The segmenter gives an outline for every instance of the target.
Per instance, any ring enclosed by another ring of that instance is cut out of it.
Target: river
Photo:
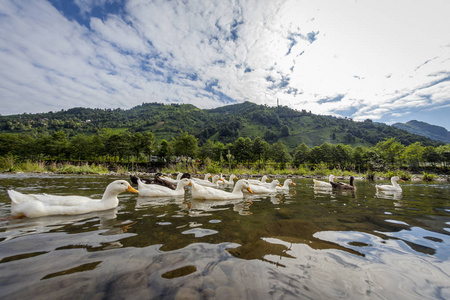
[[[403,193],[395,195],[377,194],[374,181],[356,180],[357,192],[314,189],[312,179],[293,179],[296,184],[288,192],[269,195],[247,195],[243,201],[206,201],[192,200],[189,186],[184,197],[147,198],[128,193],[121,194],[118,209],[75,216],[55,216],[35,218],[11,219],[10,202],[6,190],[13,189],[25,193],[43,193],[63,195],[82,195],[100,199],[107,184],[116,179],[129,179],[124,176],[32,174],[0,174],[0,299],[300,299],[450,299],[450,186],[448,182],[425,183],[420,181],[402,183]]]

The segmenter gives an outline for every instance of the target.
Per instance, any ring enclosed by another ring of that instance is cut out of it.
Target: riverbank
[[[143,178],[153,178],[156,173],[152,172],[132,172],[125,170],[119,171],[110,171],[92,172],[92,169],[88,172],[81,172],[76,168],[69,172],[67,168],[63,172],[47,171],[35,171],[31,172],[15,171],[0,172],[2,174],[61,174],[84,175],[120,176],[124,176],[129,177],[131,174]],[[302,175],[286,173],[288,174],[277,174],[257,173],[253,174],[247,173],[241,173],[237,174],[233,173],[222,173],[223,177],[228,177],[232,174],[234,174],[240,179],[244,178],[247,179],[251,178],[254,179],[258,179],[265,175],[266,175],[271,179],[285,179],[289,178],[306,179],[328,179],[329,174],[314,174],[314,173]],[[340,175],[338,173],[330,171],[330,174],[337,174],[336,176],[338,180],[349,180],[350,176],[354,176],[356,180],[387,180],[392,177],[391,173],[383,173],[375,174],[370,177],[366,174],[352,174]],[[437,181],[441,182],[446,181],[450,182],[450,176],[446,175],[424,174],[408,174],[408,178],[404,180],[409,181],[423,181],[428,182],[433,181]],[[167,170],[166,168],[162,174],[166,176],[176,177],[179,172],[175,170]],[[201,178],[209,172],[197,172],[195,173],[190,173],[192,177]]]
[[[168,167],[159,168],[139,166],[135,164],[130,165],[108,164],[109,165],[90,163],[74,164],[66,162],[32,162],[28,161],[20,163],[11,161],[6,165],[1,166],[0,173],[16,173],[71,174],[87,175],[89,174],[119,176],[128,176],[132,174],[142,177],[152,177],[158,172],[168,175],[174,175],[180,172],[190,173],[193,177],[201,177],[206,173],[217,174],[222,173],[225,178],[232,174],[242,178],[258,178],[266,174],[271,178],[303,178],[326,179],[331,173],[341,180],[348,180],[349,176],[353,176],[359,180],[365,179],[374,180],[384,180],[389,179],[394,176],[398,176],[404,180],[419,181],[450,181],[450,176],[447,174],[438,174],[430,170],[417,172],[413,172],[405,170],[392,170],[384,172],[379,172],[369,171],[361,173],[338,169],[329,169],[323,164],[319,164],[312,168],[305,166],[301,166],[298,168],[287,167],[283,169],[275,168],[275,166],[270,164],[259,170],[239,165],[233,168],[221,167],[215,164],[199,166],[185,166],[181,164],[171,165]]]

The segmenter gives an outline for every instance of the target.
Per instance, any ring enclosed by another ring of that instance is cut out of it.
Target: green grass
[[[331,169],[327,168],[326,164],[316,164],[312,170],[310,165],[302,165],[297,168],[287,165],[285,169],[280,169],[276,163],[267,163],[262,169],[255,166],[233,165],[230,169],[226,163],[213,162],[209,160],[202,166],[192,163],[181,162],[161,170],[162,173],[171,174],[181,172],[185,172],[193,174],[204,174],[208,173],[215,174],[223,173],[225,175],[229,175],[234,174],[238,176],[247,176],[264,174],[277,175],[312,176],[321,176],[326,177],[330,174],[337,176],[355,176],[367,178],[377,178],[377,177],[389,179],[394,176],[398,176],[404,180],[410,180],[413,176],[410,172],[402,170],[392,170],[385,172],[373,172],[369,171],[364,174],[340,169]],[[12,156],[0,157],[0,172],[12,172],[41,173],[48,172],[66,174],[106,174],[110,172],[107,167],[103,165],[90,164],[69,164],[71,163],[58,164],[54,162],[49,163],[42,161],[33,162],[31,161],[19,162]],[[437,175],[424,172],[422,176],[415,176],[425,181],[433,181],[437,179]],[[115,170],[116,173],[123,174],[134,171],[122,165],[118,165]]]
[[[92,164],[93,165],[88,165],[87,163],[83,165],[76,165],[64,163],[65,164],[57,164],[54,162],[48,164],[42,161],[33,162],[28,160],[24,162],[15,162],[13,158],[9,157],[5,158],[0,158],[0,172],[13,172],[36,173],[43,173],[48,172],[64,174],[104,174],[109,172],[105,166]]]

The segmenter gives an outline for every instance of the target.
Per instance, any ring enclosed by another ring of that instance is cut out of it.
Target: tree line
[[[0,134],[0,157],[10,157],[22,161],[52,161],[137,163],[158,163],[166,166],[180,160],[188,160],[192,163],[202,164],[206,161],[232,165],[243,165],[251,168],[262,169],[269,163],[280,169],[288,167],[297,168],[304,165],[312,169],[319,165],[345,170],[363,172],[370,170],[405,169],[416,170],[422,167],[432,167],[447,170],[450,162],[450,144],[438,146],[424,146],[419,142],[405,146],[394,138],[385,139],[374,146],[369,147],[324,143],[319,146],[310,147],[303,142],[291,151],[280,141],[270,144],[260,137],[252,138],[238,137],[234,142],[225,144],[221,142],[208,140],[200,145],[197,138],[187,132],[182,132],[174,138],[157,141],[152,132],[133,132],[127,131],[121,132],[110,129],[103,129],[93,135],[81,134],[70,137],[63,131],[58,131],[52,134],[33,136],[26,134],[18,134],[4,133]]]
[[[310,146],[319,146],[324,142],[335,144],[374,146],[378,142],[394,137],[405,146],[419,141],[425,146],[432,146],[436,147],[444,143],[410,133],[385,124],[379,124],[368,119],[363,122],[354,122],[350,119],[345,119],[328,116],[315,115],[305,110],[294,110],[285,106],[270,107],[249,102],[245,102],[203,111],[190,104],[176,104],[166,105],[158,103],[144,103],[129,110],[73,108],[66,111],[52,112],[37,114],[26,114],[11,116],[0,116],[0,133],[26,134],[35,138],[39,136],[52,135],[62,130],[69,140],[78,135],[95,135],[107,128],[111,129],[113,133],[136,132],[146,133],[151,132],[158,141],[165,139],[169,141],[178,136],[181,128],[198,138],[198,145],[203,145],[208,140],[219,141],[225,144],[233,143],[240,137],[255,139],[260,137],[271,144],[281,141],[286,145],[291,152],[303,142]]]

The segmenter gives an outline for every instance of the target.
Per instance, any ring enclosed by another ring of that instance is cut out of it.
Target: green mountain
[[[387,125],[375,123],[370,120],[362,122],[328,116],[315,115],[305,110],[298,111],[284,106],[272,107],[246,102],[212,109],[200,109],[190,104],[176,104],[166,105],[158,103],[144,103],[129,110],[115,109],[98,109],[74,108],[67,110],[37,114],[25,114],[0,117],[0,133],[25,133],[35,136],[39,134],[49,134],[62,130],[70,136],[81,134],[94,134],[106,127],[117,132],[144,132],[151,131],[159,141],[163,139],[169,140],[184,131],[194,135],[198,138],[200,145],[208,139],[225,143],[233,142],[240,137],[253,139],[258,136],[270,143],[274,143],[281,140],[290,150],[304,142],[309,146],[318,146],[326,142],[334,144],[342,143],[352,145],[372,146],[385,139],[394,137],[405,146],[415,142],[420,142],[424,145],[438,146],[442,143]]]
[[[443,127],[438,126],[429,124],[425,122],[421,122],[416,120],[412,120],[405,123],[398,123],[391,125],[400,129],[405,130],[411,133],[427,137],[434,140],[440,141],[446,143],[450,143],[450,132]]]

